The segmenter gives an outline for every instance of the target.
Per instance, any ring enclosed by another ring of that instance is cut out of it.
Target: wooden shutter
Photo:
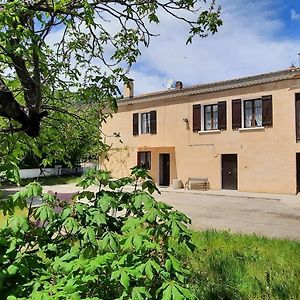
[[[156,134],[157,132],[157,115],[156,111],[150,111],[150,133],[152,134]]]
[[[232,129],[236,129],[241,128],[242,124],[241,115],[241,99],[235,99],[237,100],[232,100]]]
[[[139,115],[138,113],[134,113],[133,116],[133,135],[135,136],[139,134]]]
[[[298,143],[300,140],[300,93],[296,93],[295,97],[296,103],[295,102],[296,106],[296,139]]]
[[[272,104],[272,96],[270,95],[268,96],[263,96],[262,99],[262,126],[272,126],[273,124]]]
[[[141,164],[141,152],[137,152],[137,166],[139,166],[140,168]]]
[[[226,108],[226,101],[220,101],[222,102],[218,102],[218,129],[221,130],[226,130],[227,128]]]
[[[195,105],[193,105],[193,132],[196,132],[201,131],[201,105],[199,104]]]

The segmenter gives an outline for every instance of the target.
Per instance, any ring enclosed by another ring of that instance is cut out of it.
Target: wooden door
[[[168,153],[164,153],[159,155],[159,185],[164,186],[169,186],[170,184],[170,154]]]
[[[238,184],[237,160],[237,154],[222,154],[222,189],[235,190],[237,190]]]

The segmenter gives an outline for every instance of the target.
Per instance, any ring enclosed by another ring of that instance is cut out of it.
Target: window
[[[139,113],[134,113],[133,116],[133,135],[135,136],[141,134],[156,134],[157,132],[157,115],[156,111],[149,111],[151,112]]]
[[[217,130],[218,128],[218,105],[216,104],[212,105],[208,105],[204,106],[204,119],[205,117],[204,126],[204,130]]]
[[[146,113],[142,113],[141,116],[141,134],[150,133],[150,112]]]
[[[296,93],[295,97],[296,105],[296,119],[295,117],[296,125],[296,141],[299,142],[300,142],[300,93]]]
[[[262,99],[260,98],[261,99],[248,100],[244,101],[244,126],[245,128],[254,127],[261,127],[262,125]]]
[[[149,151],[145,151],[141,152],[137,152],[137,165],[146,169],[149,170],[151,169],[151,152]]]
[[[213,130],[226,130],[227,124],[226,101],[221,101],[214,104],[206,105],[202,108],[200,104],[193,105],[193,131],[198,132],[202,130],[206,131]]]
[[[264,96],[260,98],[248,100],[244,100],[238,99],[232,100],[232,129],[247,128],[273,126],[273,116],[272,99],[272,95]]]

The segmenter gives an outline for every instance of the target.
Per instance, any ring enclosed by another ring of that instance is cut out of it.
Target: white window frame
[[[213,105],[218,105],[218,102],[220,102],[215,100],[213,101],[206,102],[202,104],[201,105],[201,131],[198,131],[198,133],[215,133],[222,132],[218,129],[205,130],[205,111],[204,107],[206,106]],[[219,123],[219,120],[218,121]]]
[[[263,126],[249,127],[245,127],[245,120],[244,107],[245,101],[253,100],[262,99],[262,96],[258,95],[253,95],[253,96],[246,99],[241,98],[241,128],[239,128],[240,131],[255,130],[260,130],[266,128]]]

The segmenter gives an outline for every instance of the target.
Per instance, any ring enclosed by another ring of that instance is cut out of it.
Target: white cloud
[[[300,20],[300,13],[297,13],[293,8],[292,10],[291,8],[290,13],[291,20]]]
[[[147,93],[166,89],[167,79],[181,80],[185,86],[257,74],[287,68],[293,63],[297,65],[300,37],[283,35],[286,25],[278,13],[282,8],[279,4],[275,5],[273,0],[254,0],[250,1],[232,0],[218,0],[222,7],[222,17],[224,24],[215,35],[204,39],[195,38],[193,44],[185,45],[188,31],[188,27],[181,22],[175,20],[170,15],[162,14],[160,24],[151,26],[152,33],[160,33],[160,37],[154,37],[149,48],[141,48],[142,54],[139,58],[138,62],[132,69],[129,75],[135,80],[135,94]],[[48,37],[52,44],[57,42],[62,33],[58,30]],[[114,32],[119,29],[119,25],[112,21],[107,24],[109,31]],[[300,16],[294,9],[290,12],[292,20]],[[295,22],[293,27],[298,26],[300,31],[300,23]],[[111,54],[112,49],[107,49],[106,55]]]
[[[293,63],[297,62],[297,54],[299,50],[299,39],[286,38],[279,34],[284,28],[285,24],[277,16],[275,7],[272,9],[272,0],[242,2],[238,0],[229,1],[223,0],[222,17],[224,24],[216,35],[203,39],[195,39],[192,45],[185,46],[187,29],[182,23],[172,20],[168,17],[164,16],[155,31],[160,33],[159,38],[154,38],[148,49],[142,49],[142,55],[139,60],[139,64],[134,67],[130,75],[135,79],[136,94],[145,93],[162,90],[168,79],[181,80],[186,85],[190,85],[245,76],[287,68]]]

